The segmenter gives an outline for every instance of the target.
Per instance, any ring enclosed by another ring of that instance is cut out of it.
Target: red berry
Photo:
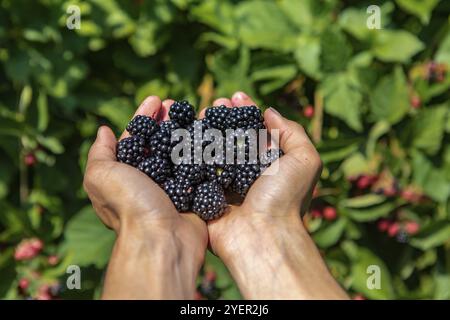
[[[366,300],[366,298],[361,294],[356,294],[353,298],[353,300]]]
[[[33,153],[29,153],[25,155],[24,161],[27,166],[33,166],[36,162],[37,160],[34,154]]]
[[[420,97],[416,95],[415,95],[411,97],[411,101],[410,102],[412,107],[416,109],[420,108],[422,103]]]
[[[43,247],[43,244],[41,240],[36,238],[31,238],[33,239],[28,239],[22,240],[16,248],[15,251],[14,256],[15,260],[19,261],[22,260],[28,260],[33,258],[37,255],[39,254]]]
[[[323,211],[323,215],[326,220],[331,220],[329,221],[336,219],[337,215],[337,212],[335,208],[330,206],[326,206]]]
[[[361,189],[365,189],[369,187],[372,181],[371,177],[367,175],[363,175],[357,180],[356,184],[358,189],[363,190]]]
[[[29,286],[29,280],[25,278],[21,278],[18,285],[21,290],[26,290]]]
[[[209,282],[214,282],[216,279],[216,273],[213,271],[209,271],[207,272],[206,272],[205,276],[205,280]]]
[[[413,235],[417,233],[419,231],[420,227],[420,226],[417,222],[413,221],[407,221],[405,225],[405,230],[409,235]]]
[[[383,190],[384,195],[388,197],[392,197],[396,195],[397,193],[397,189],[396,191],[395,187],[391,186],[392,187],[388,187]]]
[[[395,223],[392,223],[389,227],[387,231],[389,236],[392,237],[396,236],[400,230],[400,227],[398,223],[397,222],[393,222]]]
[[[306,118],[312,118],[314,115],[314,107],[310,105],[309,105],[304,108],[303,113]]]
[[[314,218],[320,218],[322,217],[322,213],[321,210],[317,209],[312,209],[311,212],[311,216]]]
[[[54,255],[52,255],[48,257],[48,263],[53,266],[57,264],[58,264],[59,260],[58,256]]]
[[[390,226],[391,222],[389,220],[385,219],[381,219],[378,223],[378,230],[382,232],[383,232],[387,231]]]
[[[194,295],[194,300],[203,300],[203,296],[197,289]]]

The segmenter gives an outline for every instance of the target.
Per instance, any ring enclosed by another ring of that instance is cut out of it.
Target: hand
[[[346,298],[346,296],[330,275],[318,252],[302,224],[300,214],[308,205],[313,190],[321,171],[321,160],[315,148],[300,125],[284,118],[275,110],[271,108],[264,113],[265,121],[268,130],[279,129],[280,137],[280,147],[286,154],[278,160],[278,167],[273,165],[266,170],[270,175],[261,175],[250,188],[243,202],[233,204],[228,212],[221,218],[208,223],[209,240],[211,248],[224,262],[230,270],[245,298],[271,299],[308,298]],[[250,105],[256,104],[243,92],[237,92],[231,100],[222,98],[215,101],[213,105],[224,105],[228,107]],[[203,111],[199,117],[205,116]]]
[[[195,290],[195,279],[203,261],[207,243],[207,231],[205,223],[194,214],[179,214],[169,198],[161,188],[143,173],[128,165],[116,161],[116,139],[112,131],[107,127],[100,127],[96,140],[90,150],[84,180],[84,187],[99,217],[105,225],[113,229],[118,235],[107,273],[103,298],[192,298]],[[170,105],[165,101],[164,106],[158,97],[151,96],[146,99],[137,110],[135,114],[148,115],[161,120],[167,119],[167,111]],[[129,135],[125,131],[120,139]]]

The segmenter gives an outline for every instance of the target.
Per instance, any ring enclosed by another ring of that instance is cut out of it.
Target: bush
[[[450,298],[450,215],[449,74],[450,54],[449,2],[441,0],[346,1],[342,0],[303,0],[257,1],[211,0],[133,1],[95,0],[54,1],[0,0],[0,209],[0,298],[49,298],[56,295],[65,298],[99,298],[102,278],[115,236],[97,220],[81,185],[87,152],[99,124],[107,123],[119,134],[139,102],[148,95],[188,99],[200,107],[211,105],[213,97],[229,96],[237,89],[253,95],[261,106],[275,105],[280,111],[306,128],[321,153],[324,169],[309,212],[304,216],[304,222],[322,251],[333,274],[352,295],[373,299],[400,298]],[[239,294],[224,266],[212,255],[208,255],[204,273],[216,272],[215,290],[205,290],[199,281],[202,294],[210,298],[238,298]],[[82,290],[69,290],[65,287],[67,266],[73,263],[82,267]],[[376,2],[381,8],[381,30],[369,30],[366,25],[368,6]],[[366,285],[369,265],[377,265],[381,271],[381,290],[369,290]],[[70,4],[79,6],[81,13],[81,29],[69,30],[66,26]]]

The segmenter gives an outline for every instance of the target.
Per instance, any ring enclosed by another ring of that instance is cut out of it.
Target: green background
[[[54,0],[0,0],[0,297],[9,299],[36,298],[41,284],[60,282],[62,287],[57,296],[64,298],[98,298],[114,235],[98,221],[82,188],[82,181],[87,151],[100,124],[108,124],[119,134],[138,105],[147,95],[187,99],[199,107],[210,105],[214,97],[229,96],[236,90],[242,90],[253,96],[262,107],[275,106],[286,116],[304,125],[320,151],[324,164],[318,195],[312,205],[330,205],[337,208],[337,219],[331,221],[306,214],[305,223],[322,251],[333,274],[351,295],[361,295],[369,299],[450,299],[450,144],[449,92],[450,82],[450,1],[440,0],[351,1],[327,0],[234,1],[230,0],[115,1],[111,0],[70,1]],[[376,193],[375,186],[357,191],[350,178],[360,175],[378,175],[401,190],[413,190],[420,200],[411,200],[400,191],[391,197]],[[215,297],[240,298],[239,293],[224,267],[216,257],[208,255],[205,269],[217,272]],[[14,249],[21,240],[34,237],[44,240],[44,250],[30,261],[14,261]],[[418,234],[409,235],[402,230],[395,238],[377,229],[379,218],[395,219],[402,226],[409,220],[421,225]],[[66,268],[71,263],[82,267],[82,290],[65,290]],[[381,30],[370,30],[366,27],[367,7],[372,4],[381,6]],[[368,290],[366,268],[373,263],[381,267],[381,290]],[[70,4],[78,5],[81,11],[81,30],[66,29],[67,9]],[[436,61],[441,71],[438,81],[426,75],[431,61]],[[32,279],[26,293],[18,291],[18,281],[23,278]],[[303,116],[304,107],[315,105],[315,115],[311,120]],[[54,266],[47,262],[48,255],[58,255],[59,263]],[[29,167],[24,160],[31,153],[38,161]]]

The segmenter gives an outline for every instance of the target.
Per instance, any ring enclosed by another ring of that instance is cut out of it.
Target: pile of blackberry
[[[250,156],[250,146],[247,138],[239,139],[243,133],[247,133],[249,129],[265,129],[264,119],[260,110],[255,106],[249,106],[228,108],[224,106],[212,107],[207,109],[204,119],[196,120],[194,107],[188,101],[175,101],[169,111],[170,120],[159,122],[150,117],[139,115],[132,119],[126,128],[131,135],[117,143],[117,159],[138,169],[155,181],[167,194],[179,212],[193,211],[205,221],[216,219],[224,213],[227,206],[225,191],[237,192],[241,197],[245,197],[250,187],[266,168],[274,161],[283,155],[282,150],[269,150],[264,154],[252,160]],[[212,154],[220,161],[194,161],[196,153],[202,155],[205,150],[214,140],[208,140],[204,134],[207,129],[217,129],[223,136],[223,154]],[[171,156],[172,152],[184,155],[185,150],[190,150],[191,156],[190,162],[173,163]],[[187,134],[172,141],[172,133],[179,128],[187,129]],[[232,135],[230,140],[224,139],[227,129],[238,130]],[[174,150],[182,142],[188,149]],[[232,158],[234,163],[224,162]],[[200,136],[202,141],[194,140]]]

